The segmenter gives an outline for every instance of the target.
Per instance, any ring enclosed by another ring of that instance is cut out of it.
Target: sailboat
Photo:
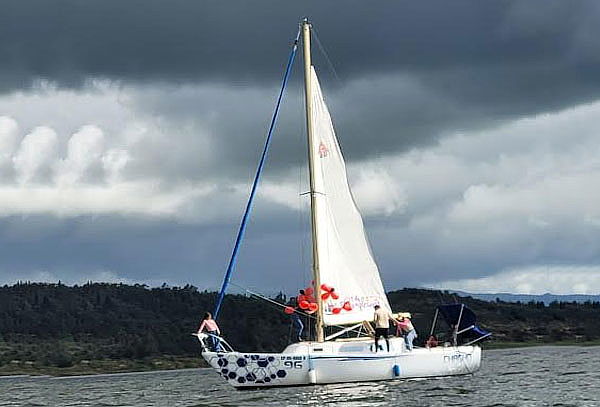
[[[464,305],[437,310],[450,319],[455,333],[453,341],[443,346],[408,349],[402,337],[390,338],[389,351],[383,347],[375,349],[370,323],[374,318],[374,306],[377,305],[391,313],[392,311],[366,236],[362,219],[354,200],[347,180],[346,167],[315,69],[311,62],[311,23],[303,19],[297,39],[302,36],[304,63],[304,81],[310,191],[312,242],[312,267],[315,295],[315,340],[290,344],[280,353],[240,352],[235,350],[221,337],[218,351],[210,347],[210,335],[205,333],[196,334],[203,348],[202,356],[217,373],[231,385],[238,388],[306,385],[429,377],[469,374],[479,369],[481,361],[481,348],[473,343],[460,345],[456,339],[476,328],[474,317],[461,321],[463,315],[470,315]],[[325,336],[325,327],[340,327],[337,332]]]

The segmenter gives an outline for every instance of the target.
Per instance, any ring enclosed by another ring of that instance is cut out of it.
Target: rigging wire
[[[213,317],[216,320],[231,278],[232,273],[235,267],[238,252],[245,233],[247,223],[250,214],[260,178],[266,159],[267,154],[284,93],[298,48],[298,44],[301,32],[300,27],[293,43],[292,51],[290,53],[284,76],[274,112],[272,117],[267,136],[250,194],[242,220],[239,228],[234,247],[214,310]]]
[[[257,298],[265,301],[280,308],[285,308],[287,305],[281,303],[273,299],[244,287],[235,283],[231,282],[230,284],[237,287],[247,293]],[[316,318],[311,314],[295,309],[294,312],[304,316],[310,319],[316,320]],[[344,329],[347,327],[339,325],[330,325],[333,327]],[[363,333],[356,329],[347,331],[350,332]]]
[[[298,171],[298,196],[299,207],[298,218],[299,228],[301,235],[300,242],[301,256],[300,267],[303,273],[299,273],[302,280],[298,286],[302,286],[306,287],[312,279],[312,269],[310,250],[311,243],[310,240],[311,233],[309,229],[310,227],[307,221],[307,214],[305,210],[307,207],[306,193],[304,191],[308,190],[307,167],[301,164]],[[305,121],[301,120],[298,124],[300,143],[306,142],[305,135]],[[298,105],[302,106],[304,102],[304,94],[303,89],[299,88],[297,93],[298,101]],[[310,325],[307,329],[310,335],[311,328]]]
[[[325,48],[319,39],[318,33],[317,32],[315,28],[313,26],[312,30],[314,35],[314,37],[319,48],[319,49],[323,55],[330,70],[332,71],[333,75],[340,85],[342,82]]]
[[[257,298],[265,301],[279,308],[285,308],[287,305],[281,303],[266,296],[251,290],[235,283],[231,282],[230,284],[237,287],[247,293]],[[313,315],[300,311],[296,310],[295,312],[310,318],[314,319]]]

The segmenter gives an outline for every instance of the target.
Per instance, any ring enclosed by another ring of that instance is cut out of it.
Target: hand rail
[[[467,346],[471,345],[488,337],[493,334],[490,332],[488,332],[488,333],[482,336],[463,345],[461,346]]]
[[[222,337],[217,335],[206,333],[193,333],[192,336],[196,336],[201,344],[203,351],[210,350],[210,346],[205,342],[209,337],[213,337],[218,339],[219,343],[219,347],[224,350],[220,352],[234,352],[233,347]]]
[[[458,335],[459,335],[469,330],[470,330],[476,326],[474,325],[472,325],[468,327],[461,330],[456,333]]]
[[[361,322],[357,324],[344,329],[337,332],[333,334],[326,337],[325,338],[326,341],[337,337],[347,332],[352,331],[356,328],[360,327],[363,323]],[[359,333],[360,335],[360,330]]]

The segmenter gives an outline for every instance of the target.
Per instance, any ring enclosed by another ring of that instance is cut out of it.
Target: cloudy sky
[[[600,4],[596,1],[382,1],[376,7],[365,1],[254,1],[54,0],[6,0],[0,18],[0,284],[23,280],[80,283],[88,280],[180,284],[191,283],[203,289],[215,289],[220,285],[271,115],[289,49],[300,19],[309,15],[325,53],[315,43],[314,58],[346,159],[350,178],[387,289],[422,286],[477,292],[562,293],[600,293]],[[310,247],[306,196],[305,143],[300,64],[296,65],[283,107],[261,189],[233,282],[266,292],[293,290],[310,280]]]

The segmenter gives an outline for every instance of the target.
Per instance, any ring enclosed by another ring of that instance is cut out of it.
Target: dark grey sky
[[[593,243],[599,232],[590,194],[596,178],[595,104],[600,94],[600,4],[595,1],[386,1],[375,4],[362,1],[228,1],[3,1],[0,14],[0,193],[4,203],[0,203],[0,276],[2,280],[60,278],[72,281],[89,278],[194,284],[215,288],[223,270],[270,116],[289,48],[301,17],[309,16],[336,72],[337,77],[315,43],[314,56],[350,172],[388,288],[493,276],[515,269],[598,266],[600,254]],[[239,266],[253,272],[239,275],[240,281],[274,290],[293,286],[279,272],[306,268],[306,226],[297,193],[303,192],[305,150],[299,63],[285,100],[267,171],[266,185]],[[563,190],[570,191],[565,200],[556,199]]]
[[[178,0],[167,3],[153,0],[88,2],[70,1],[7,1],[3,3],[2,24],[2,50],[9,56],[2,70],[7,74],[20,75],[25,82],[40,75],[71,83],[73,77],[104,76],[130,80],[199,81],[221,78],[228,83],[245,78],[275,80],[281,76],[280,67],[276,66],[287,46],[285,39],[291,40],[301,16],[308,16],[316,24],[318,33],[331,45],[331,56],[345,74],[361,75],[389,71],[436,71],[450,67],[471,69],[498,66],[547,64],[549,68],[575,69],[589,67],[595,48],[593,33],[598,5],[592,1],[546,1],[543,5],[514,1],[478,2],[469,1],[381,2],[378,8],[360,1],[332,2],[308,1],[283,5],[277,1],[262,1],[254,4],[243,1],[224,2],[213,1],[197,2]],[[7,83],[11,87],[18,87],[18,83]]]
[[[596,99],[600,85],[598,46],[595,36],[600,9],[595,1],[546,1],[543,5],[524,1],[477,2],[472,1],[383,2],[377,7],[361,1],[335,2],[309,1],[282,5],[279,1],[244,2],[194,1],[47,1],[5,1],[0,19],[0,55],[5,55],[0,70],[0,87],[6,91],[26,89],[42,77],[64,87],[79,87],[91,78],[103,78],[142,85],[171,84],[217,84],[230,88],[260,87],[274,91],[280,80],[289,42],[293,38],[300,16],[311,16],[342,81],[328,80],[337,124],[341,133],[350,135],[345,147],[355,155],[394,152],[433,141],[448,131],[487,126],[495,121],[552,111]],[[239,136],[241,128],[256,133],[263,130],[271,100],[258,101],[258,106],[238,97],[238,102],[218,97],[182,100],[161,98],[151,107],[154,112],[196,118],[216,103],[219,114],[237,119],[218,121],[215,129],[226,141]],[[380,136],[376,145],[355,134],[358,119]],[[326,78],[332,76],[317,48],[314,59]],[[377,80],[378,92],[368,91],[352,81]]]

